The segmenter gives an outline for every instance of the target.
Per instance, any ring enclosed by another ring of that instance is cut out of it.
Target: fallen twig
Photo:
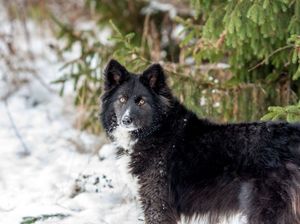
[[[24,157],[30,155],[30,151],[26,144],[25,143],[15,123],[11,113],[8,106],[7,100],[5,98],[4,102],[7,114],[11,124],[16,136],[19,140],[23,148],[23,151],[19,152],[20,156]]]

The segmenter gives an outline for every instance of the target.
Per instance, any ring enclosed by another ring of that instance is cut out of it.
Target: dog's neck
[[[117,126],[113,131],[111,135],[112,135],[113,139],[113,142],[117,145],[115,146],[120,147],[124,149],[129,152],[132,151],[132,148],[134,145],[138,140],[137,138],[133,138],[132,133],[132,131],[129,131],[124,128],[120,127],[122,126]]]

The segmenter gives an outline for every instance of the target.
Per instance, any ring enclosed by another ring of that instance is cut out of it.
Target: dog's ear
[[[123,66],[117,61],[113,59],[111,59],[108,63],[105,69],[104,74],[105,81],[104,84],[105,91],[109,90],[125,81],[129,78],[129,73],[124,66]]]
[[[157,91],[163,87],[167,86],[166,85],[164,70],[160,64],[153,64],[144,71],[140,78],[141,82],[148,86],[155,91]]]

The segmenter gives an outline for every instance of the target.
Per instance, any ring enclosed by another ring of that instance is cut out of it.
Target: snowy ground
[[[33,106],[31,102],[32,90],[29,86],[22,89],[8,101],[8,108],[26,144],[30,151],[30,155],[26,156],[21,155],[23,148],[15,134],[7,114],[7,109],[3,102],[0,103],[0,143],[1,147],[0,156],[0,223],[20,223],[23,217],[30,216],[48,215],[60,213],[71,216],[59,222],[60,223],[81,223],[117,223],[121,220],[128,220],[130,216],[138,216],[134,201],[125,201],[126,186],[120,183],[113,152],[114,148],[109,145],[103,146],[100,156],[91,152],[80,154],[70,139],[79,140],[88,148],[93,149],[98,142],[95,136],[90,136],[72,128],[70,120],[64,111],[64,100],[52,94],[48,101]]]
[[[50,52],[48,45],[53,39],[38,35],[33,24],[29,23],[29,28],[32,32],[31,39],[34,54],[40,56],[31,64],[37,72],[38,77],[42,78],[44,83],[32,75],[28,74],[20,74],[20,78],[24,78],[29,81],[12,94],[6,101],[0,100],[0,224],[36,223],[89,224],[140,223],[139,219],[141,212],[126,186],[116,164],[114,153],[115,148],[108,144],[103,146],[103,136],[94,136],[76,129],[72,125],[77,110],[72,105],[73,96],[71,89],[67,85],[66,94],[63,98],[58,96],[59,89],[49,83],[60,76],[59,69],[62,65],[58,61],[55,55]],[[0,60],[0,99],[13,89],[3,65]],[[18,51],[25,50],[28,44],[21,34],[16,41]],[[1,32],[9,31],[10,26],[1,26]],[[5,50],[5,46],[0,44],[0,50]],[[50,87],[52,91],[45,88],[45,84]],[[28,156],[23,154],[28,148]]]
[[[55,95],[49,95],[41,92],[33,93],[39,88],[37,83],[24,87],[9,99],[7,106],[2,102],[0,102],[0,143],[1,147],[0,156],[0,223],[20,223],[24,217],[29,216],[51,215],[60,213],[71,216],[60,221],[54,220],[53,223],[121,223],[136,223],[130,218],[136,218],[139,213],[133,200],[125,200],[127,192],[115,164],[114,149],[111,145],[105,145],[101,150],[100,155],[93,153],[94,146],[99,144],[97,137],[89,135],[72,128],[70,115],[64,111],[66,102]],[[22,156],[23,147],[16,136],[7,112],[7,107],[24,141],[30,151],[30,155]],[[80,154],[72,142],[79,140],[89,151]],[[39,102],[34,100],[35,94],[43,95],[48,98]],[[49,218],[48,223],[52,223]]]

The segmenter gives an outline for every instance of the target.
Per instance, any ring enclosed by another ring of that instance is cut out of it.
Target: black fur
[[[128,72],[115,61],[111,61],[106,72],[106,91],[102,98],[102,110],[101,117],[103,125],[109,136],[118,125],[114,107],[115,95],[119,89],[131,83],[132,87],[128,94],[133,97],[139,94],[140,89],[145,88],[152,100],[148,108],[152,115],[151,124],[134,131],[130,132],[132,139],[139,139],[134,145],[130,153],[131,161],[129,165],[133,175],[138,178],[140,198],[145,215],[145,223],[150,224],[175,224],[183,214],[188,217],[208,214],[210,223],[218,223],[220,216],[230,216],[238,211],[246,215],[249,224],[300,224],[300,124],[291,124],[283,122],[263,122],[228,124],[217,124],[205,119],[200,119],[192,112],[187,109],[174,98],[166,84],[162,68],[158,65],[152,66],[142,74],[136,75]],[[120,68],[126,75],[124,81],[117,84],[109,78],[109,71],[112,64]]]

